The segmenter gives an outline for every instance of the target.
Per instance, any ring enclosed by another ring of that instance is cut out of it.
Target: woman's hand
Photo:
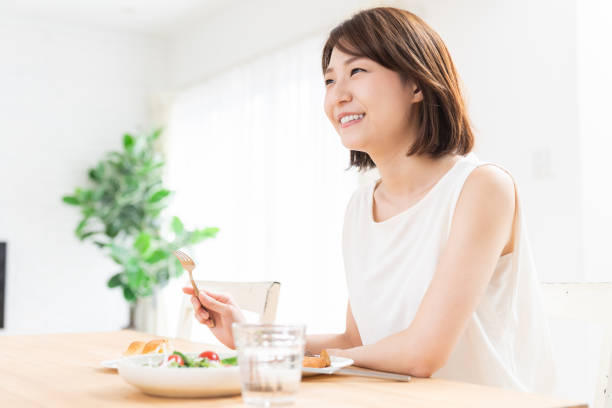
[[[194,295],[194,290],[190,287],[183,287],[184,294],[192,295],[191,302],[194,309],[196,319],[202,324],[207,325],[218,340],[231,349],[235,349],[234,340],[232,330],[232,323],[237,322],[245,322],[246,320],[242,314],[240,308],[230,296],[222,294],[217,294],[203,290],[201,290],[197,299]],[[210,327],[213,325],[214,320],[214,327]]]

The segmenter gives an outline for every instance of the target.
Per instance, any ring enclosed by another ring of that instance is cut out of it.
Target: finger
[[[210,313],[203,308],[198,309],[195,313],[196,320],[202,324],[206,325],[210,328],[214,327],[214,322]]]
[[[214,293],[204,289],[205,290],[199,290],[202,291],[212,298],[220,302],[225,304],[230,303],[232,302],[232,298],[228,294],[222,293]]]
[[[209,317],[209,312],[205,309],[202,306],[197,298],[193,297],[192,296],[191,301],[192,305],[196,314],[201,315],[204,319],[208,319]]]
[[[198,309],[194,311],[194,316],[198,322],[205,325],[209,327],[211,327],[212,318],[209,312],[204,309],[205,308],[199,307]]]
[[[229,306],[227,304],[223,303],[212,297],[205,291],[200,290],[199,297],[198,297],[203,307],[219,313],[225,312]]]
[[[210,318],[206,319],[203,318],[202,315],[198,314],[195,315],[197,321],[202,324],[205,325],[210,328],[214,327],[214,322]]]
[[[214,326],[214,321],[210,318],[206,320],[202,323],[204,324],[210,328],[213,328]]]
[[[197,312],[197,316],[198,320],[199,321],[204,324],[208,321],[210,317],[208,313],[202,309]]]
[[[199,312],[195,312],[194,315],[195,318],[199,323],[204,324],[205,324],[206,319],[203,319]]]
[[[236,304],[233,300],[230,295],[211,292],[207,290],[200,289],[200,293],[204,292],[207,295],[214,300],[215,300],[223,304]],[[193,295],[194,291],[192,287],[183,287],[182,290],[185,294]]]

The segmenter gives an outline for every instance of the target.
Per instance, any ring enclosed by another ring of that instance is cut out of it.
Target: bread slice
[[[169,343],[168,339],[156,339],[148,342],[137,341],[131,342],[127,349],[122,355],[127,356],[142,354],[160,353],[160,354],[169,352]]]
[[[305,356],[303,360],[303,367],[318,368],[323,368],[331,366],[331,361],[329,356],[326,350],[322,350],[320,356]]]
[[[141,341],[135,341],[129,344],[128,349],[123,353],[124,356],[128,356],[132,355],[141,354],[143,349],[145,345],[145,343]]]
[[[158,353],[160,354],[168,352],[169,345],[169,341],[166,339],[156,339],[152,340],[145,344],[141,353],[142,354]]]

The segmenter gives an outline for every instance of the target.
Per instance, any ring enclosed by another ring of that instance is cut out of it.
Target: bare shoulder
[[[460,196],[458,206],[481,210],[494,213],[498,215],[513,214],[515,206],[515,186],[512,177],[504,170],[494,165],[483,165],[474,169],[468,177],[464,185],[463,190]]]

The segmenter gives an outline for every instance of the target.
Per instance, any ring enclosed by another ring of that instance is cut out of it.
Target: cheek
[[[330,101],[327,95],[326,95],[324,99],[323,106],[325,114],[330,122],[335,126],[333,115],[333,106]]]
[[[383,94],[374,90],[370,96],[370,100],[374,102],[370,107],[371,116],[373,124],[380,129],[393,129],[399,126],[404,126],[406,121],[408,105],[403,96],[397,93],[392,93],[386,92]]]

